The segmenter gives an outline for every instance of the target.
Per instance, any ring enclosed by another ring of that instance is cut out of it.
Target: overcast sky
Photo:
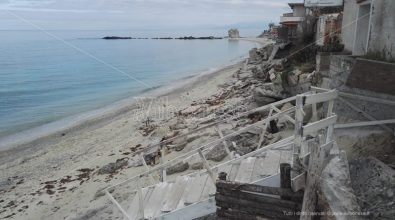
[[[176,29],[230,27],[232,26],[244,28],[260,28],[267,25],[270,21],[278,22],[280,15],[291,10],[286,3],[291,2],[303,2],[303,0],[0,0],[0,30],[19,29],[33,29],[31,23],[48,30],[61,29],[84,30],[108,30],[159,29]]]

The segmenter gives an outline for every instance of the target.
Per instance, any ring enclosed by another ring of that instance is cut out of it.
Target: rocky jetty
[[[174,39],[183,40],[208,40],[223,39],[222,37],[216,37],[212,36],[204,37],[197,37],[189,36],[185,36],[183,37],[179,37]]]
[[[101,38],[103,39],[108,40],[112,40],[127,39],[132,39],[132,37],[127,37],[113,36],[107,36],[105,37]]]

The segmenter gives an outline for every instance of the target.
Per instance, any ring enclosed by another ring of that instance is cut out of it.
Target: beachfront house
[[[288,4],[293,11],[292,12],[283,14],[280,18],[280,24],[287,29],[288,36],[287,36],[289,41],[293,41],[297,39],[302,33],[302,22],[304,18],[305,14],[305,8],[303,3],[290,3]]]
[[[334,44],[339,44],[341,39],[343,8],[343,0],[304,0],[304,7],[310,9],[316,20],[314,30],[315,28],[315,41],[316,45],[330,49]]]
[[[395,0],[345,0],[344,5],[343,27],[342,38],[342,42],[345,46],[345,50],[349,52],[353,55],[361,56],[364,55],[376,56],[381,59],[387,60],[391,60],[395,59]]]
[[[283,14],[280,18],[280,23],[283,29],[285,29],[287,34],[285,41],[298,42],[305,41],[305,38],[308,38],[313,32],[313,23],[314,19],[312,15],[312,11],[304,6],[304,3],[290,3],[288,4],[292,11],[293,12]]]

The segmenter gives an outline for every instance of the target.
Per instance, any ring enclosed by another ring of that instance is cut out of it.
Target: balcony
[[[299,17],[289,16],[290,12],[289,14],[284,14],[284,15],[280,17],[280,23],[283,24],[295,24],[299,23],[303,21],[303,17]]]

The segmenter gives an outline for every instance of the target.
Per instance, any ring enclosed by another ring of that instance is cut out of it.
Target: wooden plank
[[[323,161],[321,161],[322,157],[320,157],[321,146],[312,146],[310,154],[310,159],[309,164],[306,175],[305,188],[303,203],[302,208],[302,212],[307,213],[311,213],[317,211],[317,206],[316,208],[318,197],[317,193],[319,186],[320,178],[321,174]],[[300,219],[304,220],[308,220],[312,219],[312,215],[302,215]]]
[[[251,179],[252,174],[256,159],[256,157],[249,157],[248,159],[242,160],[238,171],[236,176],[235,179],[236,182],[244,182],[248,183],[252,180]]]
[[[265,135],[267,131],[267,128],[270,122],[266,122],[263,126],[262,129],[262,133],[260,135],[257,147],[258,150],[260,148],[264,140]],[[269,118],[272,115],[273,109],[274,108],[270,108],[270,110],[268,116]]]
[[[178,176],[171,190],[168,190],[168,192],[161,210],[163,212],[168,212],[172,211],[176,209],[183,194],[189,179],[189,177],[187,176]]]
[[[223,143],[223,147],[224,145],[225,150],[230,158],[233,159],[233,155],[230,151],[226,141],[224,139]],[[219,135],[221,137],[219,138],[224,138],[224,136],[221,130],[218,125],[215,128],[215,129]]]
[[[330,91],[316,94],[306,95],[304,97],[304,105],[307,105],[316,103],[320,103],[330,101],[336,99],[338,96],[338,91],[336,90],[332,90]]]
[[[229,174],[228,180],[230,181],[234,181],[235,179],[240,166],[240,163],[235,163],[237,164],[232,164],[232,166],[231,170]]]
[[[198,202],[201,196],[206,182],[209,177],[207,174],[201,174],[203,175],[198,175],[194,178],[192,180],[190,185],[187,186],[190,187],[191,190],[188,191],[188,195],[186,197],[184,201],[184,204],[189,205],[187,204],[192,204]]]
[[[284,117],[293,124],[295,124],[295,120],[290,116],[289,115],[285,115]],[[278,113],[279,113],[282,111],[275,106],[273,104],[272,107],[271,105],[272,109]]]
[[[368,126],[373,126],[385,124],[395,124],[395,119],[391,119],[387,120],[379,120],[375,121],[359,122],[350,123],[342,124],[336,124],[335,127],[336,129],[345,128],[361,127]]]
[[[254,204],[259,208],[260,206],[261,208],[265,206],[266,205],[274,205],[278,207],[278,208],[292,210],[300,210],[302,206],[300,202],[296,202],[273,197],[274,196],[268,196],[260,194],[249,192],[244,191],[228,190],[222,188],[218,188],[218,191],[215,196],[216,201],[225,201],[230,202],[236,204],[240,204],[243,200],[247,202],[248,201],[253,202],[249,204],[254,207],[253,203]]]
[[[303,198],[303,192],[294,192],[290,189],[288,189],[276,187],[263,186],[254,184],[250,184],[233,182],[225,181],[217,181],[216,185],[218,190],[221,189],[235,190],[242,191],[247,191],[256,193],[271,194],[271,195],[286,196],[291,197],[297,199],[301,201]]]
[[[367,96],[360,95],[343,92],[339,92],[339,96],[350,98],[357,99],[370,102],[378,103],[382,104],[391,105],[395,106],[395,101],[379,98]],[[311,89],[313,89],[317,91],[328,91],[330,90],[322,88],[316,87],[311,87]]]
[[[312,103],[312,122],[314,122],[318,120],[317,105],[317,103]],[[316,91],[314,91],[314,94],[316,94]]]
[[[306,174],[306,172],[304,172],[299,175],[293,178],[292,177],[291,183],[291,187],[294,192],[298,192],[300,190],[305,188]]]
[[[156,217],[156,216],[161,209],[162,202],[164,199],[164,195],[165,195],[170,184],[165,182],[161,182],[157,184],[156,184],[154,189],[149,199],[147,204],[144,208],[144,217],[149,219],[152,218]]]
[[[303,136],[305,136],[316,132],[322,129],[326,128],[330,125],[331,125],[335,124],[337,120],[337,116],[335,115],[332,116],[316,122],[310,123],[302,127],[302,132]]]
[[[299,160],[299,156],[302,144],[302,138],[303,140],[302,134],[303,130],[302,125],[303,127],[303,121],[304,117],[303,112],[303,96],[301,95],[297,95],[296,99],[295,120],[294,136],[296,137],[294,139],[293,150],[292,165],[293,171],[290,176],[295,176],[300,174],[302,168]]]

